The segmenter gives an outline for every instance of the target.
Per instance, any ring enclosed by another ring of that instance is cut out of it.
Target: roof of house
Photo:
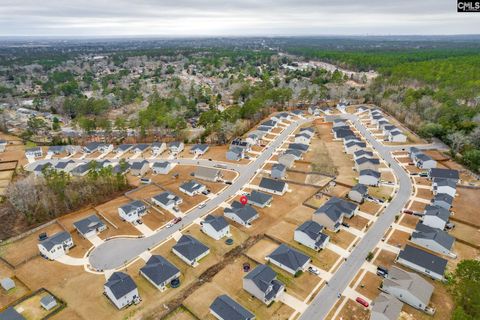
[[[337,222],[345,215],[350,215],[357,207],[357,205],[348,201],[341,199],[337,197],[332,197],[313,213],[315,214],[324,214],[328,216],[331,221]]]
[[[365,170],[360,170],[359,174],[360,176],[365,175],[371,176],[377,178],[378,180],[381,176],[381,173],[378,171],[370,169],[363,169]]]
[[[398,129],[392,129],[394,130],[390,130],[389,133],[390,135],[395,136],[400,135],[404,135],[404,133]]]
[[[121,272],[114,272],[105,284],[106,287],[110,289],[112,293],[117,300],[123,297],[127,294],[138,288],[132,279],[128,274]]]
[[[352,187],[351,191],[355,191],[361,194],[362,195],[366,195],[368,192],[368,187],[366,185],[358,183],[353,187]]]
[[[273,120],[268,120],[263,122],[259,125],[263,126],[270,127],[275,127],[277,124],[277,122]]]
[[[24,317],[19,313],[12,307],[9,307],[2,312],[0,312],[0,319],[3,320],[25,320],[26,318]]]
[[[300,150],[304,152],[308,150],[309,146],[307,144],[297,143],[291,143],[288,145],[288,149]]]
[[[182,142],[178,141],[173,141],[175,142],[170,142],[168,145],[169,148],[179,148],[181,146]]]
[[[380,164],[380,163],[379,159],[375,158],[370,158],[363,156],[361,157],[356,159],[355,162],[359,165],[369,162],[376,165]]]
[[[299,158],[300,157],[304,154],[303,153],[301,150],[297,149],[287,149],[284,153],[284,155],[292,155]]]
[[[416,155],[416,159],[421,161],[423,162],[430,161],[434,161],[431,157],[423,153],[419,153],[417,154]]]
[[[308,236],[311,240],[315,241],[317,245],[320,245],[324,243],[324,241],[329,237],[323,233],[321,232],[324,228],[323,226],[314,221],[310,220],[308,220],[298,227],[297,227],[296,231],[298,231],[302,232]]]
[[[272,179],[264,177],[263,177],[261,181],[260,182],[259,187],[271,190],[273,191],[282,192],[285,188],[286,183],[284,181]]]
[[[150,163],[146,160],[141,160],[143,161],[138,161],[132,162],[131,166],[130,168],[134,170],[141,170],[144,166],[149,164]]]
[[[380,293],[372,302],[372,315],[371,319],[374,320],[375,318],[375,313],[382,314],[386,319],[393,320],[397,320],[401,312],[403,306],[402,302],[393,296],[384,293]]]
[[[117,149],[119,151],[124,151],[128,150],[133,147],[133,144],[122,144],[118,146]]]
[[[286,166],[280,163],[275,163],[277,164],[272,165],[272,169],[270,170],[274,171],[272,170],[277,170],[282,172],[286,171]]]
[[[147,277],[156,284],[159,285],[163,283],[167,280],[178,274],[180,270],[173,264],[163,257],[159,255],[152,255],[146,263],[140,270]]]
[[[56,299],[50,294],[48,294],[42,298],[41,299],[40,301],[41,305],[47,306],[51,304],[52,303],[56,303]]]
[[[40,242],[41,245],[48,251],[49,251],[55,246],[59,244],[61,244],[65,241],[69,239],[71,239],[71,235],[67,232],[65,231],[61,231],[47,238]]]
[[[33,148],[29,148],[24,151],[27,153],[37,152],[42,150],[41,147],[31,147]]]
[[[454,189],[456,189],[456,185],[457,185],[456,181],[451,179],[445,178],[434,178],[432,183],[438,187],[443,186],[448,186]]]
[[[44,164],[40,164],[36,165],[34,169],[32,170],[35,172],[41,172],[45,167],[52,166],[52,164],[50,163],[42,163]]]
[[[303,267],[306,263],[310,261],[311,258],[297,250],[290,247],[284,244],[279,245],[273,252],[268,255],[269,258],[276,261],[289,268],[293,270],[297,270]]]
[[[74,163],[76,163],[72,160],[67,160],[69,161],[59,161],[55,166],[56,169],[65,169],[69,164]]]
[[[135,150],[144,151],[151,146],[149,145],[151,144],[137,144],[132,148]]]
[[[344,145],[348,148],[355,146],[364,147],[366,147],[366,143],[362,141],[350,141],[348,142]]]
[[[256,268],[249,272],[244,278],[245,279],[252,280],[255,284],[262,292],[266,293],[269,289],[273,282],[276,278],[277,274],[273,269],[268,266],[263,264],[259,264]]]
[[[167,161],[157,161],[159,162],[154,162],[153,167],[154,168],[166,168],[171,165],[171,163]]]
[[[272,127],[261,125],[257,128],[257,130],[265,132],[269,132],[272,128]]]
[[[307,139],[311,139],[311,135],[308,134],[303,132],[299,132],[301,133],[295,135],[295,138],[299,137],[303,137]]]
[[[198,177],[198,176],[205,177],[212,179],[214,179],[219,176],[220,170],[218,169],[200,166],[198,166],[195,171],[195,176]]]
[[[451,205],[453,201],[453,197],[448,194],[444,193],[438,193],[433,197],[434,202],[438,201],[442,201],[446,202],[446,203]]]
[[[190,181],[184,183],[180,185],[180,188],[188,192],[192,193],[202,188],[205,186],[199,183],[194,180],[190,180]]]
[[[409,245],[406,245],[404,249],[400,252],[398,258],[408,261],[423,268],[434,272],[438,274],[443,275],[445,271],[448,260],[439,257],[423,250]]]
[[[160,148],[165,145],[167,145],[163,142],[155,142],[151,144],[151,147],[154,148]]]
[[[73,224],[78,231],[82,234],[85,234],[93,230],[100,228],[106,225],[94,214],[91,215],[81,220],[74,222]]]
[[[254,314],[249,311],[228,296],[224,294],[217,297],[210,306],[210,308],[212,311],[223,319],[234,320],[247,320],[255,318]]]
[[[91,163],[84,163],[75,167],[71,172],[74,173],[83,173],[90,170],[91,168]]]
[[[429,239],[434,241],[443,247],[449,250],[452,248],[454,241],[454,237],[451,236],[446,232],[440,229],[431,227],[419,222],[416,226],[415,230],[412,234],[412,239]]]
[[[434,205],[429,205],[425,207],[424,215],[427,216],[435,216],[442,220],[446,222],[448,222],[451,213],[450,212],[450,211],[442,207]]]
[[[51,146],[48,148],[48,152],[63,152],[65,150],[66,146],[60,145],[58,146]]]
[[[301,132],[307,131],[313,133],[316,131],[311,127],[303,127],[305,128],[301,128],[300,131]]]
[[[409,272],[395,266],[392,266],[389,270],[388,277],[384,281],[384,286],[388,286],[399,287],[409,291],[413,295],[419,299],[424,305],[428,305],[429,302],[434,289],[433,285],[415,273]]]
[[[120,207],[124,212],[128,214],[130,212],[135,211],[141,208],[145,208],[146,207],[144,203],[142,201],[138,200],[134,200]]]
[[[154,196],[153,199],[165,205],[170,205],[168,204],[172,202],[176,203],[181,200],[181,198],[173,193],[169,191],[166,191],[164,192]]]
[[[337,139],[338,138],[342,138],[355,135],[351,129],[346,129],[342,127],[340,128],[333,128],[334,132],[335,131]]]
[[[272,195],[255,190],[254,190],[248,195],[247,196],[248,200],[253,202],[255,203],[262,204],[262,205],[267,203],[271,201],[273,197]]]
[[[247,205],[244,205],[237,201],[235,201],[231,204],[231,208],[225,208],[224,211],[226,213],[235,213],[242,221],[247,222],[253,218],[258,215],[258,214],[257,210],[250,205],[246,204]]]
[[[231,144],[229,151],[228,149],[227,153],[229,152],[233,153],[238,156],[240,156],[244,153],[244,149],[238,146],[232,145]]]
[[[203,224],[208,224],[212,226],[216,231],[220,231],[227,227],[228,227],[228,223],[224,217],[222,216],[217,216],[210,214],[206,216],[203,222]]]
[[[194,145],[191,149],[191,151],[195,151],[197,150],[203,152],[205,152],[209,147],[209,145],[207,144],[198,144]]]
[[[193,260],[197,258],[209,250],[209,248],[205,245],[193,237],[189,235],[183,235],[173,247],[176,251],[189,260]]]
[[[436,168],[432,168],[429,172],[429,176],[432,178],[445,178],[459,180],[459,173],[457,170],[447,169]]]

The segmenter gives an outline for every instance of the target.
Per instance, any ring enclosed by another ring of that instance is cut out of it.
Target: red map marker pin
[[[244,195],[240,197],[240,202],[245,206],[248,202],[248,198]]]

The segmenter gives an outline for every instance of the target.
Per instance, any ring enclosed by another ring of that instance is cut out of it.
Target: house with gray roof
[[[253,221],[259,218],[259,215],[256,209],[255,209],[249,204],[244,205],[237,201],[234,201],[229,209],[228,207],[224,209],[224,216],[229,219],[241,225],[246,227],[250,227]]]
[[[96,152],[105,153],[111,152],[113,150],[113,146],[112,144],[108,144],[101,142],[90,142],[92,143],[88,143],[83,149],[83,152],[89,154]]]
[[[418,153],[419,154],[423,152],[418,148],[416,147],[411,147],[409,150],[409,154],[408,152],[409,158],[413,161],[415,161],[415,159]]]
[[[179,186],[179,190],[186,194],[190,196],[194,196],[198,194],[200,194],[207,189],[205,185],[199,183],[194,180],[191,180],[184,183]]]
[[[364,156],[355,160],[355,167],[358,173],[359,172],[366,169],[368,169],[378,171],[378,168],[380,164],[380,162],[378,158],[369,158]]]
[[[159,255],[152,255],[148,260],[144,266],[140,268],[139,273],[144,277],[154,286],[159,290],[162,291],[166,290],[168,284],[173,280],[179,278],[181,274],[179,269],[173,264],[163,257]]]
[[[273,127],[266,126],[262,125],[261,125],[257,127],[257,130],[260,131],[267,133],[268,133],[272,131]]]
[[[448,222],[450,215],[450,211],[440,206],[429,205],[425,207],[424,214],[422,220],[424,224],[429,226],[433,228],[437,228],[443,230]]]
[[[348,154],[355,154],[353,153],[362,150],[366,148],[366,143],[362,141],[352,141],[348,142],[344,145],[345,151]]]
[[[299,150],[300,151],[303,153],[309,150],[309,145],[308,144],[296,143],[290,143],[287,149],[295,150]]]
[[[8,291],[15,288],[15,283],[13,279],[7,277],[0,280],[0,286],[4,289],[2,290]]]
[[[230,227],[226,219],[222,216],[215,216],[211,214],[206,216],[204,220],[200,223],[202,227],[202,231],[209,236],[216,240],[220,240],[221,238],[230,236]]]
[[[84,176],[91,170],[92,166],[93,165],[89,162],[90,163],[83,163],[78,165],[69,172],[74,176]]]
[[[12,307],[11,306],[0,312],[0,320],[26,320],[26,318],[24,317],[17,311]]]
[[[178,207],[182,202],[183,204],[183,199],[169,191],[165,191],[165,192],[159,194],[151,198],[151,201],[156,205],[168,211],[173,211],[177,212],[179,210]]]
[[[196,267],[201,259],[210,253],[210,249],[205,245],[199,241],[195,238],[189,235],[183,235],[178,241],[172,248],[172,252],[177,255],[180,259],[192,267]]]
[[[401,301],[419,310],[427,310],[434,288],[434,286],[417,274],[409,272],[395,266],[392,266],[383,282],[381,287],[383,291],[395,297]]]
[[[348,198],[358,203],[363,203],[364,199],[368,194],[368,188],[366,185],[359,183],[358,183],[350,190],[348,194]]]
[[[45,163],[39,164],[34,167],[32,171],[33,172],[35,176],[39,177],[43,175],[44,169],[49,168],[47,167],[53,168],[52,164],[49,162]]]
[[[415,230],[412,234],[411,238],[411,242],[417,245],[437,253],[450,256],[456,256],[451,252],[454,242],[455,238],[451,236],[446,232],[440,229],[430,227],[419,222],[416,226]]]
[[[112,302],[118,309],[122,309],[133,304],[136,304],[140,302],[140,298],[137,287],[133,280],[128,274],[121,272],[114,272],[107,281],[104,285],[104,293]]]
[[[128,222],[133,223],[135,222],[147,213],[147,209],[146,204],[139,200],[134,200],[118,208],[118,212],[120,217],[124,220]]]
[[[428,171],[428,177],[431,179],[441,178],[454,180],[457,183],[460,177],[459,178],[459,173],[457,170],[449,169],[433,168]]]
[[[259,190],[273,194],[279,195],[283,195],[287,190],[288,189],[288,185],[286,182],[279,180],[272,179],[264,177],[263,177],[259,185]]]
[[[55,298],[50,294],[48,294],[46,295],[40,299],[40,304],[44,309],[48,311],[51,310],[57,306],[57,302]]]
[[[223,320],[254,320],[255,316],[254,314],[232,299],[227,295],[224,294],[217,297],[212,303],[209,308],[210,312],[216,319]]]
[[[245,141],[251,145],[254,145],[259,144],[259,143],[263,138],[266,134],[266,133],[267,132],[263,131],[256,130],[248,134],[245,140]]]
[[[150,144],[140,143],[142,144],[137,144],[133,146],[132,151],[137,154],[141,154],[146,151],[150,148]]]
[[[163,175],[167,174],[172,170],[173,166],[173,165],[171,162],[167,161],[157,161],[153,163],[152,170],[154,174],[163,174]]]
[[[133,144],[120,144],[115,150],[116,153],[118,154],[122,154],[129,151],[133,146]]]
[[[404,249],[400,253],[395,261],[418,272],[426,275],[434,279],[443,281],[447,263],[448,261],[435,255],[421,249],[408,245],[406,245]]]
[[[303,152],[301,150],[295,149],[287,149],[284,153],[284,155],[292,155],[295,159],[296,160],[300,160],[303,156]]]
[[[285,285],[281,281],[277,280],[277,275],[275,271],[268,266],[263,264],[260,264],[247,274],[243,279],[243,289],[256,298],[263,302],[264,304],[269,305],[273,302],[281,298],[285,290]]]
[[[272,128],[276,127],[278,123],[276,121],[272,120],[267,120],[263,122],[259,125],[267,127],[272,127]]]
[[[58,161],[54,168],[58,171],[62,171],[66,173],[67,173],[73,170],[76,166],[77,165],[75,161],[71,160],[60,160],[62,161]]]
[[[64,152],[66,148],[66,146],[61,145],[59,146],[51,146],[48,148],[47,155],[53,156],[54,155],[58,155]]]
[[[278,162],[288,168],[294,167],[293,166],[296,159],[296,158],[294,155],[290,154],[280,154],[278,158]]]
[[[229,150],[226,153],[226,159],[232,161],[239,161],[245,157],[245,149],[242,148],[237,146],[231,146]]]
[[[437,164],[438,163],[429,156],[423,153],[419,153],[415,156],[414,161],[416,166],[421,169],[429,169],[436,168]]]
[[[43,156],[43,152],[41,148],[42,147],[33,147],[25,150],[25,156],[27,157],[31,157],[36,158],[41,157]]]
[[[221,174],[219,169],[212,168],[200,166],[197,166],[196,170],[194,172],[194,177],[198,179],[207,181],[216,182],[221,178]]]
[[[135,176],[142,176],[148,171],[149,167],[149,163],[147,160],[143,160],[141,161],[136,161],[131,163],[130,169],[130,173]]]
[[[163,153],[167,148],[167,147],[166,143],[162,142],[155,142],[151,144],[151,148],[153,155],[157,156]]]
[[[339,230],[344,217],[350,218],[356,213],[358,209],[358,205],[349,201],[335,197],[332,197],[313,213],[312,220],[327,228],[327,229],[335,232]]]
[[[54,260],[68,253],[69,251],[74,245],[73,239],[69,233],[65,231],[61,231],[39,242],[37,245],[41,254],[42,255],[50,260]]]
[[[273,197],[272,195],[255,190],[254,191],[253,189],[251,193],[247,195],[248,203],[248,204],[259,207],[260,208],[264,208],[270,205],[272,201]]]
[[[370,320],[397,320],[399,317],[403,307],[403,303],[395,297],[384,293],[380,293],[372,302],[372,308],[370,316]]]
[[[169,143],[168,148],[172,154],[177,154],[183,151],[184,149],[184,143],[182,142],[177,141]]]
[[[233,139],[230,145],[230,149],[237,147],[243,149],[245,153],[246,152],[251,150],[251,145],[245,140],[240,139],[242,138],[237,138]]]
[[[296,134],[294,138],[294,142],[297,144],[309,145],[311,141],[311,136],[307,133],[298,133],[300,134]]]
[[[285,112],[280,112],[280,113],[273,115],[271,118],[273,121],[280,122],[283,120],[289,120],[291,119],[291,115],[289,113]]]
[[[320,250],[325,248],[329,241],[330,237],[322,232],[324,228],[323,226],[314,221],[310,220],[306,221],[301,225],[294,231],[294,240],[299,243],[316,251],[320,251]]]
[[[338,127],[339,128],[335,128],[331,129],[333,130],[334,139],[342,139],[346,137],[353,136],[354,136],[354,134],[352,130],[350,128]]]
[[[190,149],[190,153],[192,153],[198,156],[203,155],[208,151],[209,147],[209,145],[207,144],[196,144]]]
[[[290,247],[284,244],[282,244],[266,257],[266,260],[284,270],[295,276],[298,272],[304,272],[311,260],[311,258],[297,250]]]
[[[2,139],[1,141],[0,139],[0,152],[5,152],[6,147],[8,143],[7,141]]]
[[[271,177],[275,179],[281,179],[285,177],[287,168],[283,164],[277,163],[275,164],[273,164],[271,170]]]
[[[456,186],[457,184],[455,180],[442,178],[436,178],[432,180],[432,191],[434,195],[439,194],[447,194],[451,196],[451,197],[455,197],[456,195]]]
[[[387,136],[388,140],[388,141],[393,142],[403,143],[407,141],[407,137],[403,132],[398,129],[389,131]]]
[[[97,215],[93,214],[89,216],[88,216],[83,219],[80,220],[73,223],[73,225],[79,234],[83,236],[85,238],[90,238],[105,230],[106,230],[106,225],[99,219]]]
[[[369,186],[378,186],[379,182],[380,182],[381,174],[378,170],[374,169],[364,169],[359,171],[359,183]]]
[[[445,210],[450,210],[452,206],[453,202],[453,197],[448,194],[444,193],[436,193],[433,198],[432,201],[432,205],[441,207],[447,209]]]

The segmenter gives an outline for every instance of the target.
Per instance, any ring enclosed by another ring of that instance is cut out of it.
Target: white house
[[[259,190],[278,195],[282,195],[286,192],[288,188],[288,184],[286,182],[279,180],[272,179],[264,177],[263,177],[259,185]]]
[[[223,216],[216,216],[209,214],[205,218],[201,224],[203,232],[209,236],[216,240],[220,240],[221,238],[230,236],[230,227],[228,223]]]
[[[144,277],[154,286],[160,291],[164,291],[171,282],[173,280],[179,278],[181,274],[179,269],[173,264],[163,257],[159,255],[152,255],[144,266],[140,268],[139,273]]]
[[[173,166],[174,165],[170,162],[166,161],[162,161],[158,162],[155,162],[152,167],[152,169],[153,173],[158,174],[167,174],[172,170]]]
[[[183,235],[178,241],[172,248],[172,252],[175,254],[183,261],[187,264],[193,267],[196,267],[201,259],[210,253],[210,249],[205,245],[193,237],[189,235]]]
[[[450,215],[450,211],[444,208],[438,206],[428,205],[425,209],[422,221],[424,222],[422,223],[433,228],[437,228],[443,230],[448,222]]]
[[[90,215],[85,218],[75,222],[73,224],[78,233],[84,237],[85,238],[90,238],[105,230],[107,228],[105,224],[94,214]]]
[[[39,243],[37,245],[41,254],[50,260],[54,260],[68,253],[70,248],[74,246],[73,240],[70,234],[65,231],[61,231],[43,240]]]
[[[0,140],[0,152],[4,152],[8,143],[7,142],[6,140]]]
[[[407,141],[407,137],[404,133],[399,130],[393,130],[388,133],[388,141],[392,142],[403,143]]]
[[[121,272],[114,272],[107,281],[104,285],[104,290],[105,294],[119,310],[133,304],[136,304],[140,302],[140,298],[137,287],[133,280],[128,274]]]
[[[318,251],[325,248],[329,241],[330,237],[322,232],[324,227],[314,221],[310,220],[305,222],[297,228],[294,232],[294,240],[299,243],[312,249]]]
[[[145,204],[141,201],[139,200],[135,200],[133,201],[128,203],[118,208],[118,212],[120,217],[124,220],[131,223],[135,222],[147,213],[147,209]]]
[[[381,174],[379,171],[370,169],[363,169],[365,170],[360,170],[359,175],[359,183],[364,185],[371,186],[376,186],[380,183]]]
[[[155,205],[159,206],[164,209],[170,211],[179,211],[178,207],[182,202],[183,204],[183,199],[172,193],[168,191],[159,194],[151,198],[151,200]]]
[[[229,219],[237,223],[246,227],[249,227],[253,221],[259,218],[259,215],[256,209],[255,209],[250,205],[246,204],[244,207],[239,201],[234,201],[229,209],[228,207],[224,209],[224,216]]]
[[[396,261],[397,262],[416,271],[428,276],[436,280],[444,281],[444,275],[448,261],[447,260],[423,250],[409,245],[406,245],[404,249],[398,254]]]
[[[432,190],[434,195],[439,194],[447,194],[452,197],[452,198],[456,196],[456,184],[455,180],[447,179],[437,178],[432,180]]]
[[[457,255],[452,253],[452,247],[454,243],[455,238],[451,236],[446,232],[440,229],[430,227],[421,223],[417,223],[415,230],[412,234],[411,238],[411,242],[417,245],[437,253],[453,257]]]
[[[176,141],[177,142],[171,142],[168,147],[171,153],[173,154],[177,154],[183,151],[184,149],[184,144],[185,143]]]
[[[188,195],[193,197],[194,196],[198,194],[200,194],[207,189],[205,185],[199,183],[194,180],[191,180],[184,183],[179,186],[179,190]]]
[[[290,247],[284,244],[282,244],[266,257],[266,260],[284,270],[294,275],[301,271],[305,271],[309,264],[311,260],[311,258],[297,250]]]
[[[167,148],[167,147],[166,143],[162,142],[154,142],[156,143],[152,143],[151,148],[152,152],[154,156],[157,156],[163,153]]]
[[[243,289],[256,298],[265,304],[269,305],[273,302],[281,298],[285,290],[285,285],[281,281],[277,280],[277,275],[275,271],[268,266],[263,264],[259,264],[243,278]]]
[[[33,148],[26,149],[25,152],[25,156],[27,157],[31,157],[35,158],[42,157],[43,153],[41,147],[31,147]]]
[[[207,144],[196,144],[190,149],[190,153],[194,154],[198,156],[203,155],[208,151],[209,147],[209,145]]]

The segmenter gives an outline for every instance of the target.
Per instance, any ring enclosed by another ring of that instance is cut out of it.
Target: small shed
[[[47,295],[43,297],[40,301],[41,306],[46,310],[48,311],[56,307],[57,306],[57,302],[55,298],[52,295],[48,294]]]
[[[0,281],[0,283],[1,287],[6,291],[8,291],[15,288],[15,282],[10,278],[5,278]]]

